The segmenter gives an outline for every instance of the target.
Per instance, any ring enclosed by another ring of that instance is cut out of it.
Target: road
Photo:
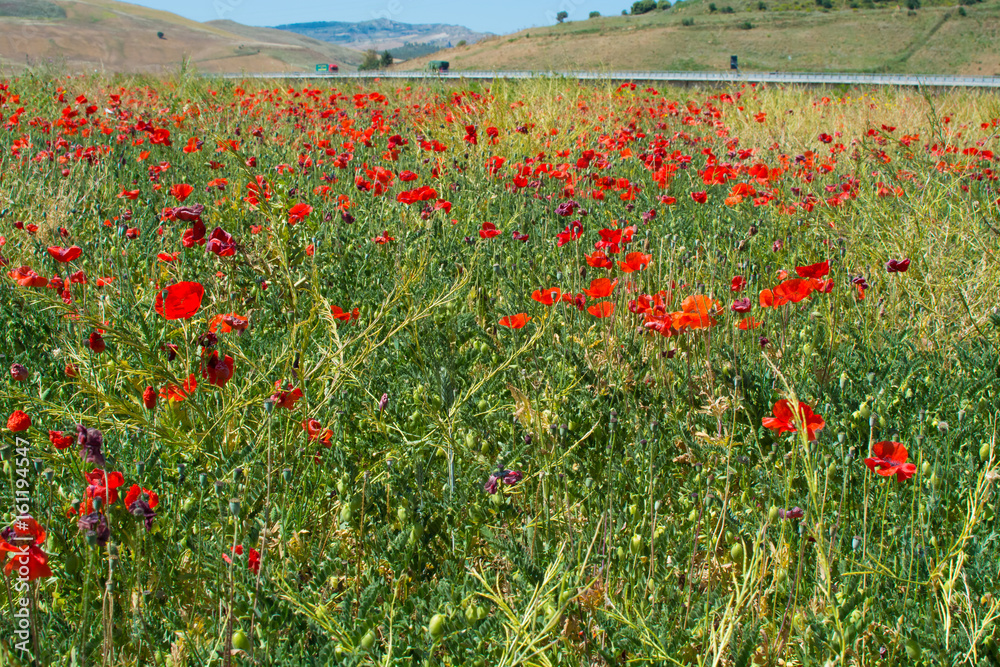
[[[686,83],[691,82],[806,84],[813,85],[854,85],[949,88],[1000,88],[1000,77],[975,77],[928,75],[824,73],[766,72],[654,72],[648,71],[598,72],[462,71],[454,71],[441,73],[421,71],[380,71],[376,72],[314,73],[254,73],[211,75],[207,76],[234,79],[403,79],[481,80],[543,78],[549,77],[582,80]]]

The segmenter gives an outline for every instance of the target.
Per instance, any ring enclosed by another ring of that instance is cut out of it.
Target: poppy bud
[[[28,377],[28,371],[26,367],[18,363],[13,363],[10,368],[10,373],[13,380],[18,381],[25,381]]]
[[[143,403],[146,409],[153,410],[156,404],[157,395],[151,386],[147,386],[144,390],[142,395]]]
[[[106,349],[106,345],[101,334],[95,331],[90,334],[87,345],[93,352],[98,354],[102,352]]]
[[[239,499],[234,498],[229,500],[229,508],[230,512],[233,516],[237,518],[240,516],[241,508],[241,504]]]

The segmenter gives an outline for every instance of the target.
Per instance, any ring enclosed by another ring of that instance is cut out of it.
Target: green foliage
[[[381,66],[381,58],[375,49],[369,49],[365,51],[363,59],[357,68],[361,71],[367,71],[379,69]]]
[[[694,26],[695,22],[693,18],[683,18],[681,21],[681,25],[687,27]]]
[[[588,17],[590,19],[597,18],[601,17],[601,13],[599,11],[593,10],[595,11],[590,11]]]
[[[647,13],[656,9],[657,8],[657,4],[656,0],[637,0],[633,4],[631,10],[631,15],[639,15]]]
[[[393,57],[391,53],[386,49],[379,57],[379,67],[384,69],[390,67],[393,63]]]
[[[0,194],[0,415],[29,411],[33,425],[19,435],[31,443],[27,456],[6,430],[0,505],[13,507],[18,478],[27,481],[52,575],[33,581],[28,599],[43,635],[39,664],[947,664],[966,654],[994,661],[999,558],[995,483],[999,478],[1000,323],[991,160],[978,160],[998,125],[989,97],[885,91],[760,90],[743,96],[717,89],[517,81],[506,86],[390,81],[343,90],[265,81],[143,80],[139,85],[99,78],[12,79],[2,95],[16,95],[32,117],[0,131],[0,150],[9,157]],[[120,472],[125,482],[102,508],[111,540],[102,547],[79,526],[81,500],[100,494],[101,475],[85,480],[75,425],[101,429],[105,472]],[[205,300],[187,318],[165,320],[155,304],[178,281],[199,281]],[[800,423],[766,427],[780,399],[802,401],[825,425],[811,441]],[[912,477],[878,476],[880,442],[904,443]],[[159,495],[149,529],[123,501],[132,483]],[[174,185],[190,184],[211,244],[199,245]],[[13,649],[12,603],[0,595],[4,660]],[[72,127],[88,106],[129,109]],[[233,360],[232,377],[216,384],[214,351]],[[18,285],[18,267],[32,267],[42,284]],[[79,246],[82,255],[60,264],[56,247]],[[531,315],[522,329],[503,327],[501,317]],[[233,234],[233,254],[214,254],[225,234]],[[434,196],[406,204],[419,186],[434,188]],[[50,429],[72,441],[60,450],[49,440]],[[6,371],[13,363],[26,366],[26,380]],[[158,395],[153,408],[142,403],[147,386]],[[86,342],[101,329],[106,349]],[[314,209],[292,222],[293,206]]]
[[[568,18],[568,12],[564,11],[559,11],[556,15],[557,22],[561,24],[562,23]]]

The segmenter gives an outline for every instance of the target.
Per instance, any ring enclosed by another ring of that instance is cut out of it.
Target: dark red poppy
[[[158,494],[150,490],[143,488],[134,483],[130,488],[125,497],[123,503],[127,509],[134,503],[144,494],[149,497],[147,501],[150,508],[155,508],[158,504]]]
[[[910,263],[910,259],[899,260],[891,259],[886,264],[886,270],[890,273],[898,273],[905,272],[908,270]]]
[[[211,252],[220,257],[233,256],[236,252],[236,245],[232,235],[226,232],[220,227],[216,227],[208,239],[208,243],[206,249],[207,252]]]
[[[780,435],[783,431],[793,433],[797,430],[791,404],[787,399],[780,399],[773,407],[773,416],[763,418],[762,425]],[[811,407],[804,403],[799,402],[799,414],[802,422],[806,428],[809,441],[816,440],[816,432],[822,429],[825,425],[823,418],[813,412]]]
[[[168,320],[189,319],[200,309],[204,293],[204,287],[198,282],[180,282],[157,292],[155,307],[156,312]]]
[[[27,379],[29,374],[27,368],[21,364],[17,363],[13,363],[10,368],[10,372],[11,378],[15,381],[23,381]]]
[[[697,192],[691,192],[691,197],[696,203],[701,204],[706,203],[707,199],[707,192],[703,191]]]
[[[209,383],[222,388],[232,378],[234,371],[234,360],[229,354],[220,359],[218,351],[213,351],[209,358],[205,361],[202,373],[203,378],[207,378]]]
[[[103,352],[106,348],[105,342],[101,334],[95,331],[91,333],[88,339],[87,345],[93,352],[98,354]]]
[[[237,333],[241,333],[249,327],[249,319],[236,313],[229,313],[216,315],[209,323],[209,331],[213,333],[221,332],[222,333],[228,333],[235,330]]]
[[[892,441],[882,441],[872,444],[872,456],[865,459],[865,463],[872,472],[884,477],[896,476],[897,481],[904,481],[912,477],[916,471],[916,465],[907,462],[908,452],[903,444]]]
[[[155,408],[157,396],[152,386],[147,386],[144,390],[142,396],[143,404],[145,408],[151,410]]]
[[[743,290],[747,283],[744,277],[737,275],[732,278],[730,288],[732,292],[739,292]]]
[[[59,246],[52,246],[47,248],[48,253],[58,262],[63,263],[67,263],[80,257],[82,253],[82,249],[75,245],[68,248],[64,248]]]

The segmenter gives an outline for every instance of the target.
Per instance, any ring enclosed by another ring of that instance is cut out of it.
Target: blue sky
[[[552,24],[558,11],[568,11],[570,20],[586,20],[591,10],[600,11],[604,16],[620,14],[622,9],[631,7],[631,0],[504,0],[498,1],[464,0],[359,0],[352,2],[333,2],[318,0],[125,0],[135,4],[170,11],[198,21],[205,21],[223,18],[254,26],[263,26],[312,21],[361,21],[382,17],[408,23],[448,23],[462,25],[478,31],[500,33],[512,32],[523,28]]]

